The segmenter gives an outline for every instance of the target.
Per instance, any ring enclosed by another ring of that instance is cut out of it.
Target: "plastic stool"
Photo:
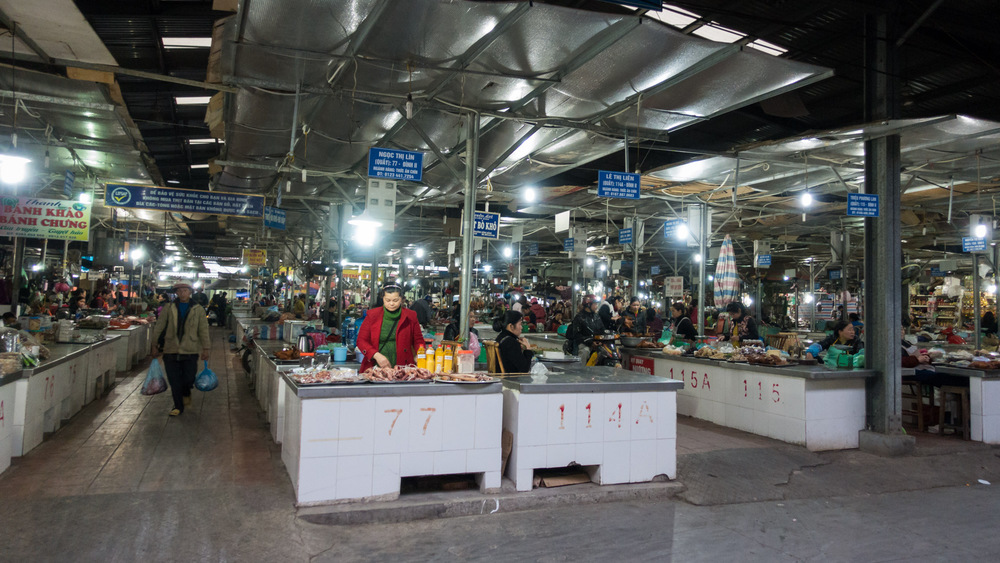
[[[939,427],[943,435],[945,428],[955,429],[956,433],[961,432],[965,440],[971,440],[970,427],[970,408],[969,389],[966,387],[950,386],[941,386],[941,405],[939,411]],[[949,395],[956,395],[958,400],[958,409],[961,415],[956,418],[956,413],[952,413],[952,424],[945,424],[945,413],[947,401]]]

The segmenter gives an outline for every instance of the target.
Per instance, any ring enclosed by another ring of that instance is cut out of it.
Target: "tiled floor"
[[[193,402],[180,417],[167,417],[172,405],[169,391],[149,398],[139,393],[148,362],[134,375],[121,379],[109,395],[89,405],[71,421],[26,456],[14,459],[12,467],[0,477],[0,498],[56,497],[70,495],[182,490],[224,487],[250,487],[265,484],[276,485],[287,479],[280,470],[280,452],[270,439],[241,373],[234,373],[228,346],[221,330],[213,329],[215,346],[210,366],[220,378],[219,388],[207,393],[193,391]]]

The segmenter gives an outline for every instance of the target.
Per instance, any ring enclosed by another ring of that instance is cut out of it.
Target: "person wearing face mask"
[[[376,365],[384,368],[411,365],[415,364],[416,350],[425,344],[416,312],[402,307],[402,289],[396,285],[388,285],[383,288],[382,299],[382,306],[368,310],[357,337],[357,344],[364,357],[360,371],[363,372]]]
[[[848,354],[857,354],[860,350],[864,348],[864,343],[856,334],[855,327],[847,320],[840,320],[834,325],[833,334],[819,342],[811,345],[805,350],[807,359],[812,359],[818,355],[822,350],[825,350],[834,345],[848,346]]]

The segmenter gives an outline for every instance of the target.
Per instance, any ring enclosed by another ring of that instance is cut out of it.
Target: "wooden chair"
[[[499,354],[498,343],[493,340],[485,340],[481,341],[487,352],[487,366],[489,374],[502,374],[506,372]]]
[[[901,382],[903,388],[901,391],[901,398],[904,402],[904,406],[901,410],[901,416],[911,416],[915,418],[918,432],[923,432],[926,430],[924,398],[929,396],[924,393],[925,388],[931,391],[929,397],[930,401],[929,408],[933,409],[934,405],[934,388],[913,379],[909,379],[904,377]],[[906,408],[906,401],[912,401],[916,403],[916,407],[913,409]]]
[[[939,410],[939,426],[942,436],[947,428],[953,429],[957,433],[962,433],[963,440],[971,440],[970,429],[970,401],[969,388],[965,387],[951,386],[943,386],[940,388],[941,394],[941,402]],[[950,424],[945,424],[945,413],[949,396],[954,394],[959,412],[952,412],[952,419]]]

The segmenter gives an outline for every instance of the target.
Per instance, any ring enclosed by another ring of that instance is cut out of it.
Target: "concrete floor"
[[[680,494],[673,500],[585,504],[529,511],[404,523],[337,526],[313,524],[297,517],[291,484],[241,373],[234,372],[223,329],[213,329],[215,348],[211,365],[221,379],[218,390],[195,394],[194,405],[180,418],[168,418],[169,393],[147,398],[138,394],[144,370],[124,379],[110,395],[94,403],[0,476],[0,561],[454,561],[475,560],[592,561],[596,560],[721,561],[957,561],[1000,557],[1000,536],[993,532],[1000,503],[1000,449],[953,439],[920,434],[917,454],[904,459],[882,459],[856,451],[812,453],[802,448],[688,419],[680,419],[678,441]],[[979,484],[980,478],[998,485]]]

